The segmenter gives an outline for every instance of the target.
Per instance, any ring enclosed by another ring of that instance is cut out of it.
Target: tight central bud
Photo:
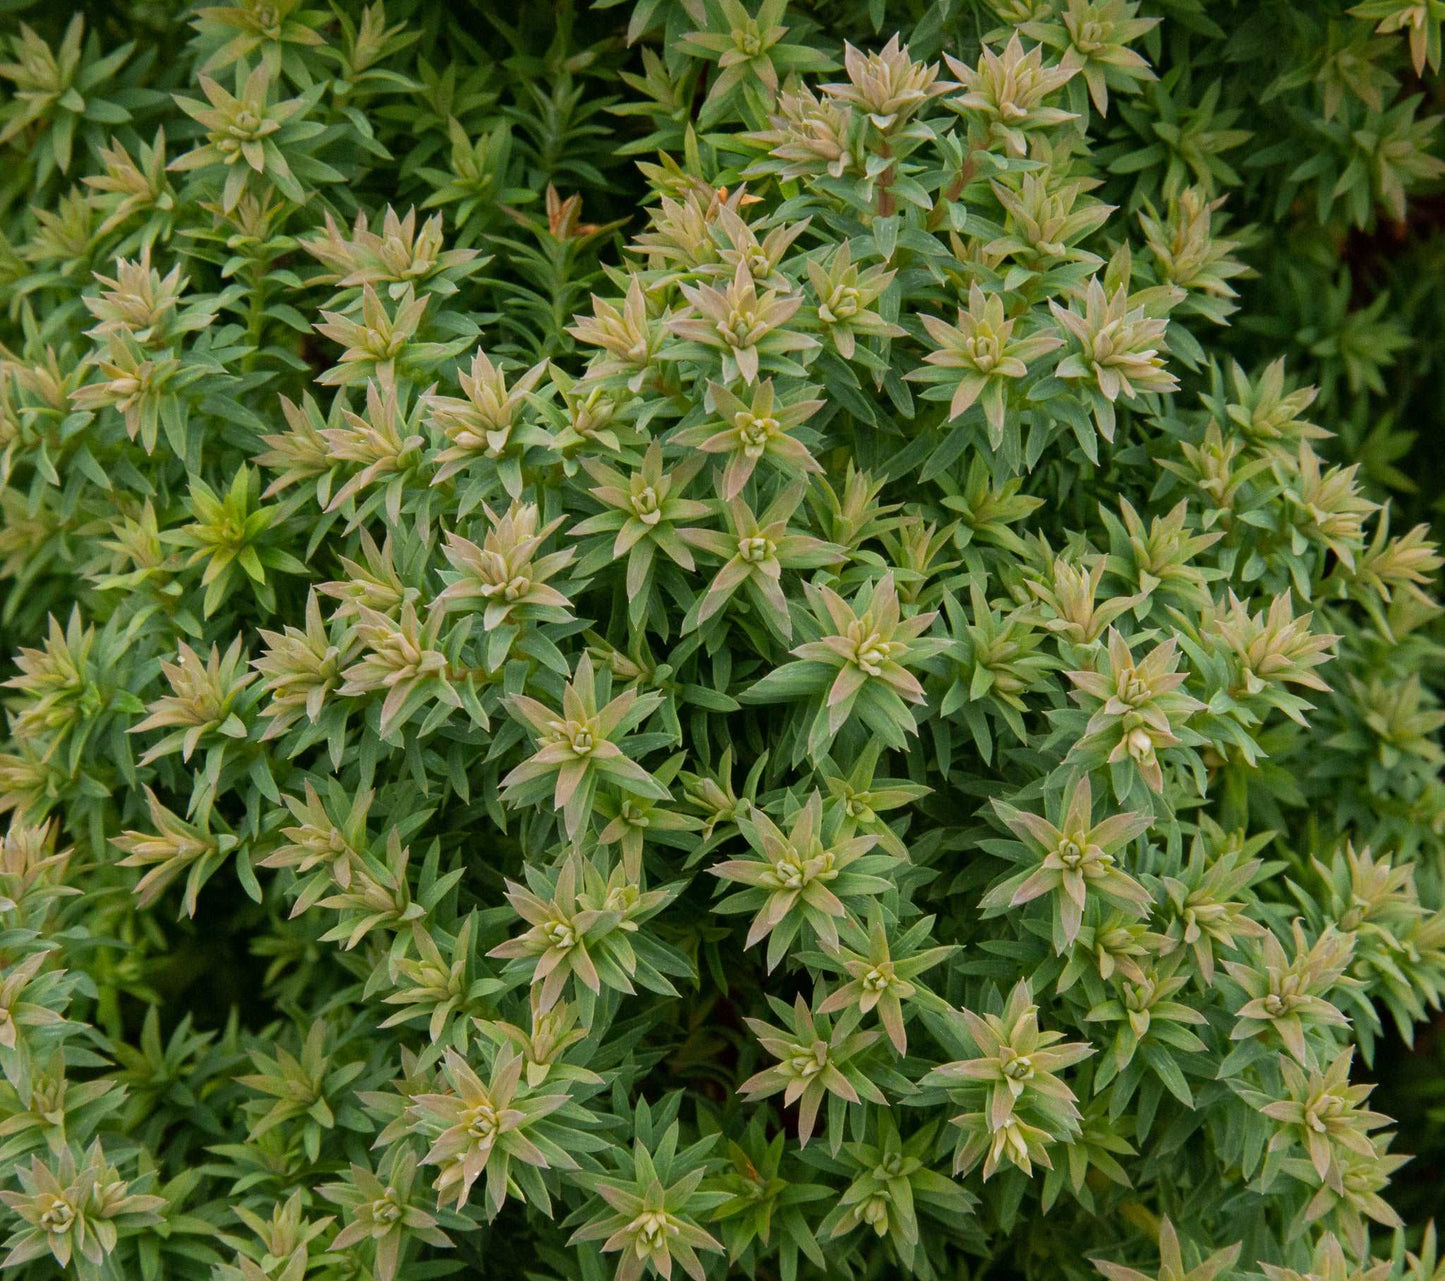
[[[820,1041],[808,1047],[799,1045],[792,1047],[793,1051],[788,1060],[790,1068],[797,1077],[808,1079],[822,1071],[828,1062],[827,1049],[824,1043]]]
[[[396,1223],[403,1215],[403,1208],[400,1204],[395,1189],[389,1187],[384,1190],[383,1196],[373,1201],[370,1207],[371,1218],[377,1223],[390,1225]]]
[[[744,451],[747,456],[756,458],[762,455],[770,439],[782,431],[777,419],[767,416],[756,416],[751,413],[739,413],[734,420],[740,435]]]
[[[631,504],[635,515],[646,524],[653,525],[657,523],[660,518],[660,510],[658,497],[655,490],[651,485],[646,485],[632,497]]]
[[[871,632],[856,643],[854,653],[854,663],[869,676],[881,676],[884,665],[891,660],[891,645],[882,639],[877,632]]]
[[[740,307],[731,309],[726,324],[721,327],[721,335],[728,344],[735,347],[752,346],[756,336],[757,323],[755,315],[751,309]]]
[[[393,272],[400,274],[412,265],[412,255],[410,249],[398,235],[392,234],[384,240],[378,251],[383,263]]]
[[[1080,53],[1091,54],[1100,52],[1108,42],[1112,24],[1095,19],[1088,19],[1078,25],[1073,42],[1075,47]]]
[[[964,347],[972,363],[982,372],[990,372],[997,365],[1002,347],[997,337],[989,330],[981,330],[965,339]]]
[[[773,864],[773,877],[779,888],[790,890],[801,889],[808,881],[807,872],[796,859],[790,859],[785,856]]]
[[[471,1109],[468,1120],[468,1133],[471,1137],[484,1142],[490,1141],[496,1134],[498,1127],[498,1118],[495,1110],[490,1104],[482,1103]]]
[[[825,307],[833,319],[843,321],[855,317],[864,308],[859,290],[851,286],[839,286],[833,293]]]
[[[48,1233],[62,1235],[69,1231],[75,1220],[75,1211],[69,1203],[59,1198],[55,1198],[40,1215],[39,1224]]]
[[[881,1234],[886,1228],[888,1216],[888,1201],[883,1195],[875,1195],[863,1203],[858,1210],[858,1215],[861,1220],[878,1229]]]
[[[1130,732],[1127,741],[1127,751],[1134,760],[1145,763],[1154,757],[1154,744],[1147,731],[1142,728],[1136,728]]]
[[[750,58],[755,57],[762,52],[763,44],[761,35],[755,22],[750,21],[744,28],[733,33],[734,44],[738,51]]]
[[[1290,1014],[1299,1002],[1299,998],[1292,993],[1269,993],[1263,998],[1262,1005],[1267,1014],[1273,1018],[1285,1017]]]
[[[669,1231],[668,1219],[666,1213],[661,1211],[649,1211],[639,1216],[632,1225],[639,1253],[650,1253],[664,1248]]]
[[[1121,700],[1131,706],[1137,706],[1150,698],[1150,688],[1147,682],[1137,674],[1134,670],[1130,669],[1123,673],[1118,684],[1118,692]]]
[[[1006,1078],[1015,1081],[1025,1081],[1033,1078],[1035,1070],[1029,1056],[1016,1053],[1011,1047],[1003,1046],[999,1052],[1001,1071]]]

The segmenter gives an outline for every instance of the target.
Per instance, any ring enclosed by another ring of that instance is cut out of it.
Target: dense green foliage
[[[1440,465],[1429,449],[1445,385],[1439,0],[648,0],[60,5],[0,0],[0,635],[7,720],[0,775],[0,1272],[30,1279],[698,1278],[1445,1278],[1428,1213],[1442,1107],[1440,1050],[1370,1091],[1445,999],[1445,640],[1430,524]]]

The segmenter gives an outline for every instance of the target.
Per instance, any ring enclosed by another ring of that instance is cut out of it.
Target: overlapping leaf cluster
[[[1409,406],[1438,369],[1439,295],[1407,277],[1443,243],[1403,222],[1439,188],[1440,5],[1016,0],[935,4],[697,0],[520,6],[235,4],[7,18],[0,107],[0,453],[7,729],[0,761],[0,1153],[6,1272],[25,1277],[277,1279],[999,1276],[1439,1278],[1435,1234],[1392,1209],[1390,1183],[1409,1151],[1363,1081],[1383,1037],[1408,1040],[1445,998],[1445,827],[1437,554],[1386,402]],[[1386,227],[1408,240],[1364,287],[1349,274]]]

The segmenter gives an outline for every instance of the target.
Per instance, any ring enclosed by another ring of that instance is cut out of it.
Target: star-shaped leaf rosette
[[[221,205],[227,213],[236,207],[247,187],[264,179],[291,200],[304,201],[307,195],[298,177],[314,179],[318,168],[330,175],[336,172],[296,150],[298,144],[314,139],[324,128],[319,122],[305,120],[306,113],[320,99],[324,86],[317,84],[298,97],[282,101],[272,101],[274,73],[263,64],[253,70],[241,61],[235,66],[235,93],[231,93],[203,74],[196,78],[208,102],[177,96],[176,103],[202,127],[206,139],[168,164],[169,171],[182,172],[225,165],[226,176]]]
[[[424,399],[429,422],[445,436],[449,446],[436,454],[437,468],[431,485],[440,485],[457,474],[472,471],[457,500],[459,515],[470,511],[478,496],[488,492],[499,478],[511,500],[519,499],[524,491],[523,457],[527,449],[551,445],[552,439],[545,429],[523,417],[529,399],[546,372],[545,361],[534,364],[509,385],[505,374],[480,348],[474,353],[469,370],[457,371],[462,397],[443,396],[429,391]]]
[[[791,358],[791,353],[815,351],[820,345],[814,337],[786,327],[803,303],[802,293],[765,289],[760,295],[746,263],[739,260],[731,281],[719,288],[704,284],[679,286],[690,307],[689,312],[669,318],[666,323],[673,334],[684,341],[663,355],[675,359],[720,361],[723,381],[755,382],[762,367],[797,376],[803,373],[803,366]]]
[[[1056,377],[1078,388],[1090,406],[1096,426],[1106,441],[1113,442],[1117,421],[1116,402],[1135,403],[1141,394],[1170,392],[1178,388],[1178,379],[1164,367],[1164,338],[1168,322],[1160,312],[1167,311],[1169,300],[1130,294],[1126,283],[1119,283],[1110,294],[1095,276],[1081,292],[1083,311],[1049,300],[1049,307],[1061,330],[1073,339],[1073,348],[1055,368]]]
[[[1216,1281],[1228,1275],[1242,1250],[1239,1242],[1212,1253],[1194,1266],[1185,1266],[1185,1252],[1175,1227],[1166,1215],[1161,1221],[1158,1228],[1159,1268],[1154,1274],[1100,1259],[1091,1260],[1100,1273],[1110,1281]]]
[[[871,1079],[859,1059],[880,1037],[878,1030],[857,1031],[858,1012],[847,1011],[836,1023],[826,1015],[812,1011],[802,994],[790,1006],[771,995],[767,1001],[785,1026],[779,1027],[751,1017],[745,1020],[763,1048],[778,1061],[747,1079],[738,1090],[751,1101],[782,1093],[784,1106],[798,1104],[797,1126],[800,1145],[806,1145],[814,1131],[819,1110],[826,1100],[829,1150],[834,1156],[841,1149],[848,1107],[862,1108],[863,1101],[887,1107],[887,1099]],[[826,996],[826,988],[820,987],[818,996]]]
[[[875,903],[870,909],[867,932],[851,920],[845,920],[839,930],[843,944],[803,958],[807,963],[842,972],[849,979],[823,1002],[818,1012],[827,1014],[854,1007],[864,1016],[876,1009],[879,1020],[899,1055],[908,1052],[904,1005],[908,1003],[935,1010],[948,1009],[945,1002],[921,983],[919,976],[943,962],[958,949],[955,945],[923,948],[935,919],[927,916],[913,923],[890,942],[881,912]]]
[[[1136,661],[1129,642],[1111,626],[1103,662],[1093,669],[1065,673],[1076,688],[1071,696],[1083,706],[1098,701],[1075,748],[1080,763],[1095,763],[1100,755],[1110,765],[1126,771],[1130,765],[1150,791],[1162,793],[1165,781],[1157,750],[1187,744],[1180,731],[1186,721],[1205,705],[1182,690],[1191,673],[1178,670],[1180,659],[1178,638],[1170,636]],[[1113,790],[1122,799],[1131,789],[1128,774],[1115,769]]]
[[[487,634],[486,660],[489,669],[495,671],[507,656],[523,628],[528,624],[565,622],[571,617],[571,599],[550,581],[572,562],[576,550],[570,547],[542,554],[542,548],[564,520],[560,516],[544,524],[537,504],[514,502],[501,516],[484,506],[488,526],[480,545],[448,529],[442,551],[450,568],[441,572],[447,587],[433,600],[432,614],[445,615],[455,610],[481,610],[481,623]]]
[[[106,1258],[121,1237],[162,1222],[159,1212],[170,1207],[169,1199],[143,1190],[154,1183],[155,1173],[128,1182],[108,1160],[97,1138],[83,1154],[83,1164],[75,1147],[61,1145],[58,1161],[45,1162],[39,1155],[32,1155],[28,1167],[11,1158],[11,1170],[20,1187],[0,1191],[0,1201],[20,1223],[4,1243],[8,1249],[0,1265],[11,1274],[28,1262],[49,1255],[64,1274],[91,1281],[111,1271]]]
[[[635,994],[636,985],[660,994],[677,994],[663,972],[686,976],[691,970],[686,960],[671,947],[641,932],[639,927],[675,897],[678,885],[645,891],[622,865],[605,874],[596,856],[589,859],[574,849],[553,872],[524,867],[526,886],[507,880],[507,902],[529,928],[491,949],[488,956],[512,960],[509,970],[529,974],[535,1010],[544,1015],[555,1006],[571,979],[577,980],[573,990],[581,1015],[591,1023],[602,988],[628,995]]]
[[[1293,959],[1273,932],[1265,932],[1253,962],[1225,961],[1222,967],[1246,999],[1235,1008],[1236,1023],[1230,1038],[1237,1041],[1270,1036],[1282,1043],[1297,1062],[1308,1065],[1316,1059],[1307,1036],[1331,1028],[1349,1028],[1349,1019],[1332,1003],[1353,988],[1358,988],[1361,981],[1346,973],[1354,953],[1355,937],[1328,924],[1311,945],[1307,939],[1303,921],[1297,918],[1292,925]],[[1333,1053],[1336,1046],[1328,1034],[1316,1041],[1321,1053]]]
[[[727,1199],[726,1193],[703,1187],[716,1137],[712,1134],[688,1145],[680,1145],[676,1111],[679,1094],[653,1111],[645,1100],[639,1103],[630,1122],[635,1137],[630,1158],[624,1148],[613,1152],[615,1167],[602,1174],[581,1175],[577,1181],[590,1188],[597,1197],[567,1222],[583,1221],[567,1242],[601,1241],[601,1253],[618,1255],[614,1281],[637,1281],[648,1273],[671,1279],[675,1265],[693,1281],[705,1281],[706,1269],[697,1252],[722,1252],[723,1246],[697,1223]]]
[[[1086,773],[1068,788],[1059,803],[1060,812],[1054,820],[995,800],[995,811],[1020,842],[998,842],[997,851],[1026,865],[990,890],[981,901],[987,917],[1009,912],[1045,895],[1052,898],[1053,944],[1060,955],[1075,941],[1092,896],[1137,916],[1147,916],[1152,900],[1149,891],[1119,866],[1117,856],[1121,849],[1151,826],[1151,814],[1134,812],[1112,815],[1094,822],[1090,777]]]
[[[625,558],[629,619],[634,627],[640,626],[652,605],[654,618],[666,619],[660,592],[654,586],[665,579],[669,588],[686,590],[686,581],[677,572],[693,573],[696,562],[686,539],[701,531],[686,524],[709,515],[711,503],[683,497],[686,487],[707,460],[698,454],[664,471],[662,445],[655,439],[649,446],[639,467],[626,476],[600,460],[585,457],[580,462],[596,483],[588,492],[604,509],[570,527],[570,536],[588,539],[576,569],[579,576],[588,577]],[[668,560],[659,562],[656,554],[659,550]],[[669,571],[668,561],[678,568]]]
[[[838,355],[847,362],[857,358],[871,367],[881,368],[881,358],[868,347],[859,357],[858,338],[886,339],[906,336],[906,330],[884,317],[877,308],[897,273],[880,265],[862,268],[852,262],[850,243],[845,240],[825,262],[810,257],[806,264],[808,277],[817,299],[817,321]]]
[[[813,638],[791,650],[798,660],[774,669],[742,694],[746,703],[804,700],[805,729],[799,725],[793,759],[821,761],[845,724],[856,725],[860,739],[873,734],[890,747],[904,751],[917,728],[910,706],[926,702],[922,685],[910,668],[948,648],[946,639],[923,637],[937,615],[935,610],[904,617],[892,574],[860,588],[850,604],[830,587],[803,584],[812,612],[799,616]]]
[[[319,1195],[347,1211],[350,1222],[333,1238],[333,1248],[341,1251],[366,1240],[374,1241],[376,1281],[395,1281],[409,1238],[434,1247],[450,1248],[454,1241],[439,1228],[439,1216],[429,1212],[427,1193],[415,1188],[418,1159],[416,1152],[395,1147],[384,1171],[385,1181],[368,1167],[351,1162],[348,1171],[335,1182],[318,1186]]]
[[[677,432],[670,442],[724,458],[726,464],[718,482],[718,494],[728,501],[740,494],[759,462],[765,459],[790,477],[822,472],[822,468],[803,441],[789,433],[815,416],[825,406],[823,400],[797,399],[781,404],[776,395],[772,379],[756,384],[748,402],[717,383],[709,383],[706,404],[722,420],[712,419]]]
[[[890,891],[892,882],[883,878],[898,862],[892,855],[869,853],[878,842],[875,836],[840,837],[837,810],[825,818],[821,795],[815,790],[794,816],[786,835],[761,808],[752,807],[735,820],[752,848],[750,857],[728,860],[710,870],[721,879],[749,887],[726,896],[712,909],[719,913],[756,912],[744,946],[750,947],[768,937],[767,966],[771,972],[803,929],[830,949],[839,947],[838,922],[849,917],[848,900],[865,899]]]
[[[722,504],[721,513],[728,528],[724,531],[693,528],[679,532],[688,544],[723,561],[705,593],[694,601],[683,622],[684,633],[705,624],[727,606],[742,589],[752,613],[770,633],[791,640],[792,623],[782,579],[784,569],[813,569],[839,561],[843,554],[839,546],[796,530],[790,523],[803,502],[807,486],[802,479],[785,487],[761,513],[756,513],[742,496]],[[766,641],[758,643],[760,652],[768,648]]]
[[[437,1092],[417,1094],[411,1101],[406,1117],[431,1144],[422,1164],[440,1167],[434,1182],[440,1204],[466,1205],[474,1182],[486,1178],[485,1214],[493,1218],[511,1192],[547,1208],[550,1200],[537,1169],[574,1169],[578,1166],[566,1149],[581,1137],[560,1121],[545,1125],[544,1120],[572,1102],[567,1093],[533,1094],[521,1082],[524,1060],[508,1046],[497,1051],[486,1081],[453,1048],[446,1051]]]
[[[940,1124],[934,1121],[913,1130],[904,1137],[893,1114],[880,1111],[867,1141],[849,1141],[835,1161],[811,1148],[803,1159],[811,1166],[850,1179],[847,1187],[818,1226],[818,1235],[830,1243],[860,1228],[885,1241],[913,1275],[922,1270],[915,1261],[928,1226],[919,1219],[929,1218],[939,1224],[957,1224],[977,1207],[977,1198],[942,1171],[933,1168]]]
[[[1080,1131],[1080,1114],[1074,1094],[1058,1073],[1095,1053],[1087,1042],[1063,1043],[1063,1032],[1041,1030],[1029,980],[1019,979],[999,1014],[977,1014],[965,1008],[946,1020],[930,1019],[931,1025],[944,1034],[946,1044],[973,1047],[971,1056],[934,1068],[920,1083],[926,1088],[944,1087],[953,1100],[966,1103],[970,1109],[950,1121],[962,1130],[954,1161],[956,1173],[967,1173],[982,1159],[985,1180],[1004,1164],[1013,1164],[1029,1175],[1034,1162],[1051,1169],[1047,1145],[1070,1142]]]
[[[647,770],[626,756],[619,742],[661,704],[662,695],[629,689],[604,703],[611,686],[609,671],[594,672],[591,655],[584,651],[577,663],[574,678],[562,689],[560,712],[527,695],[517,694],[508,699],[511,712],[530,729],[537,751],[502,778],[504,799],[519,805],[544,803],[550,794],[553,808],[561,813],[567,838],[575,841],[585,829],[598,786],[604,783],[630,795],[660,800],[669,800],[670,794]]]
[[[781,21],[786,15],[786,0],[764,0],[753,13],[739,0],[720,0],[710,14],[704,6],[696,6],[696,12],[714,18],[713,23],[684,35],[679,43],[688,53],[717,62],[717,72],[709,87],[707,107],[718,108],[739,88],[752,91],[754,101],[768,102],[778,94],[780,76],[803,71],[815,72],[833,69],[837,64],[825,54],[805,44],[785,41],[790,28]]]
[[[911,379],[931,384],[923,394],[925,399],[949,399],[949,420],[958,418],[977,402],[982,406],[990,444],[995,451],[1003,447],[1009,388],[1029,373],[1029,363],[1061,347],[1064,341],[1051,331],[1015,335],[1016,318],[1006,318],[1002,296],[995,294],[986,295],[976,282],[970,288],[968,309],[959,308],[957,326],[926,314],[919,317],[936,349],[924,356],[925,364],[907,375]]]
[[[1369,1132],[1391,1125],[1391,1118],[1363,1106],[1376,1086],[1369,1083],[1350,1083],[1354,1052],[1353,1047],[1334,1058],[1323,1072],[1313,1067],[1307,1071],[1286,1055],[1277,1056],[1281,1082],[1272,1094],[1236,1087],[1236,1093],[1277,1124],[1267,1149],[1273,1159],[1303,1147],[1317,1181],[1343,1192],[1343,1174],[1351,1157],[1367,1159],[1375,1157],[1379,1138]]]
[[[1044,63],[1042,46],[1033,46],[1026,54],[1016,30],[1001,55],[985,45],[980,51],[979,63],[972,67],[945,53],[944,60],[964,92],[949,99],[947,106],[963,115],[974,136],[982,132],[991,143],[1000,143],[1009,155],[1020,158],[1027,154],[1027,132],[1048,129],[1076,118],[1075,113],[1041,105],[1077,73],[1077,67]]]

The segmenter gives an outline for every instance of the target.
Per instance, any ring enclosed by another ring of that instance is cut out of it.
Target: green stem
[[[253,372],[259,356],[264,327],[266,267],[259,259],[253,259],[248,266],[247,274],[248,294],[246,321],[246,343],[249,349],[242,363],[243,373]]]

